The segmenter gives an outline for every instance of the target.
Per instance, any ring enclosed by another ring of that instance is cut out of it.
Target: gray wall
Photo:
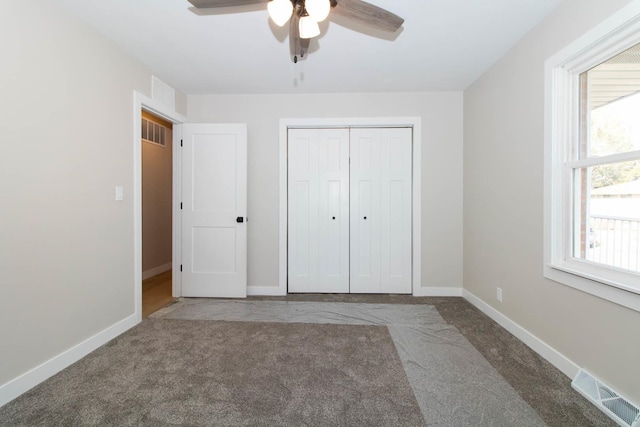
[[[3,276],[0,291],[0,385],[9,381],[134,313],[133,216],[133,149],[133,90],[150,95],[151,74],[138,62],[126,56],[108,41],[50,3],[9,0],[0,5],[0,37],[2,48],[0,120],[2,154],[0,158],[0,270]],[[124,202],[114,202],[115,185],[124,186]],[[177,102],[184,108],[186,99],[182,95]]]
[[[635,401],[640,402],[640,363],[640,313],[619,306],[543,278],[544,61],[629,1],[625,0],[567,0],[464,93],[464,268],[465,288],[541,339],[580,366],[592,372]],[[495,300],[496,287],[502,287],[504,292],[502,305]]]
[[[279,119],[284,118],[319,118],[419,116],[422,121],[422,287],[462,287],[462,94],[458,92],[437,93],[335,94],[298,95],[209,95],[189,96],[189,118],[191,122],[239,122],[248,123],[248,215],[250,222],[248,241],[248,281],[250,286],[278,286],[279,168]]]

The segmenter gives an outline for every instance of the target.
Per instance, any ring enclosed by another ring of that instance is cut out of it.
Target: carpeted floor
[[[365,295],[343,294],[292,294],[285,297],[252,297],[248,300],[279,301],[310,301],[364,303],[412,304],[428,304],[434,306],[446,323],[455,327],[538,414],[550,427],[614,427],[618,425],[571,388],[571,380],[547,361],[479,310],[462,298],[446,297],[416,297],[408,295]]]
[[[251,426],[355,425],[370,426],[420,426],[425,424],[387,328],[378,326],[319,325],[293,323],[238,322],[149,319],[19,398],[0,409],[0,425],[61,425],[130,426],[134,425]]]
[[[534,410],[522,400],[495,370],[455,328],[446,324],[434,307],[429,305],[377,304],[355,304],[336,302],[248,301],[233,301],[198,299],[183,300],[152,315],[163,318],[265,322],[293,322],[317,324],[372,325],[386,326],[389,330],[427,425],[458,426],[506,425],[531,426],[545,426],[543,422]]]
[[[537,425],[564,426],[614,426],[613,422],[570,388],[570,380],[514,337],[461,298],[420,298],[400,296],[332,295],[290,295],[283,298],[266,297],[230,302],[231,311],[220,310],[220,300],[183,300],[153,316],[70,367],[0,409],[0,425],[346,425],[479,425],[514,426]],[[295,304],[304,301],[352,303],[329,306]],[[222,320],[210,320],[223,311]],[[285,313],[279,303],[289,307]]]

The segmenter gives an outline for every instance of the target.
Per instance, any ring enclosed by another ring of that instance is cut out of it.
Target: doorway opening
[[[142,318],[173,302],[172,289],[172,209],[173,175],[172,171],[173,157],[172,151],[173,123],[142,109],[141,115],[142,203]]]
[[[180,237],[180,157],[179,151],[181,132],[181,125],[187,121],[186,117],[176,112],[174,107],[150,98],[134,90],[133,97],[133,169],[134,182],[133,186],[134,200],[134,278],[133,282],[134,306],[134,312],[137,323],[142,320],[142,266],[143,262],[142,247],[142,163],[142,145],[147,143],[142,142],[142,111],[148,112],[172,124],[171,150],[172,154],[172,253],[172,272],[179,271],[181,254],[179,243]],[[179,274],[172,274],[171,280],[172,284],[172,297],[181,297],[181,283]],[[149,136],[147,128],[147,137]]]

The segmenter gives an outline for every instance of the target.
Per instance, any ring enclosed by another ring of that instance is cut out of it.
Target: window
[[[588,292],[640,311],[640,2],[636,1],[564,50],[547,61],[546,125],[545,240],[545,277]]]
[[[640,45],[635,45],[591,69],[580,74],[578,138],[570,145],[570,157],[566,163],[567,172],[572,178],[572,188],[567,189],[574,194],[571,207],[572,256],[577,259],[636,273],[640,272]]]

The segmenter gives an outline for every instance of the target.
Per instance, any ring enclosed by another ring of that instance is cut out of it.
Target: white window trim
[[[618,53],[640,42],[640,0],[634,0],[626,6],[571,44],[547,60],[545,64],[545,162],[544,205],[544,277],[640,312],[640,275],[573,258],[564,252],[571,247],[571,233],[559,234],[571,228],[571,211],[566,204],[569,199],[564,181],[571,179],[565,162],[567,145],[563,141],[576,136],[577,121],[574,113],[577,109],[575,93],[579,90],[577,75],[599,64]],[[554,239],[558,235],[563,237]]]

